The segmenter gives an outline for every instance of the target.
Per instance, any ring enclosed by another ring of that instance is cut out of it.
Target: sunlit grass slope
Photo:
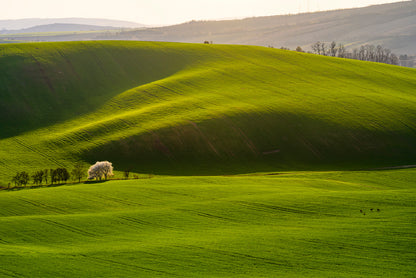
[[[193,177],[170,177],[67,186],[26,190],[0,192],[0,276],[7,277],[257,277],[413,277],[416,270],[415,260],[416,254],[415,194],[416,170],[375,172],[288,173],[275,176]]]
[[[111,160],[119,170],[130,168],[140,172],[196,174],[231,173],[291,169],[368,168],[409,164],[415,164],[416,148],[416,70],[372,63],[332,58],[260,47],[246,46],[136,42],[77,42],[65,43],[16,44],[0,46],[0,180],[7,181],[15,171],[71,165],[73,161],[80,160],[90,163],[99,160]]]

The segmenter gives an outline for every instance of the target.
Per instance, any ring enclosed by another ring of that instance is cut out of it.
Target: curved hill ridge
[[[366,62],[332,58],[260,47],[244,46],[137,42],[71,42],[69,43],[21,44],[0,46],[0,127],[3,132],[0,136],[0,180],[6,181],[19,169],[34,170],[62,165],[70,167],[73,161],[81,159],[89,163],[104,159],[112,161],[118,170],[130,168],[140,172],[183,174],[214,174],[292,169],[365,168],[411,164],[415,163],[416,121],[416,70]]]

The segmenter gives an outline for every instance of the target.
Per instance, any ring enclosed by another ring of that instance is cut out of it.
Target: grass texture
[[[138,172],[161,174],[230,174],[261,171],[312,169],[356,169],[415,164],[416,120],[416,70],[366,62],[333,58],[253,46],[212,45],[144,42],[110,42],[84,42],[9,44],[0,46],[0,181],[5,185],[16,171],[71,166],[76,161],[82,160],[87,164],[100,160],[111,160],[118,170],[129,169]]]
[[[0,45],[0,186],[6,186],[16,172],[71,166],[81,160],[87,165],[99,160],[110,160],[118,171],[129,169],[136,173],[173,174],[146,179],[0,191],[0,276],[9,277],[366,277],[411,277],[415,272],[415,195],[416,171],[412,169],[392,171],[298,171],[362,169],[416,164],[416,70],[365,62],[332,58],[267,48],[247,46],[109,41],[17,44]],[[218,174],[258,173],[224,176]]]
[[[290,172],[277,175],[256,175],[220,177],[156,177],[151,179],[133,180],[0,192],[0,259],[1,263],[0,276],[5,277],[412,277],[416,270],[414,262],[416,256],[415,197],[416,170],[357,172]]]

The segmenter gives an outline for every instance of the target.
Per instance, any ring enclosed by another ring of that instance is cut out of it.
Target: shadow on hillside
[[[416,150],[414,146],[416,135],[412,129],[400,124],[397,130],[379,130],[371,128],[353,127],[342,125],[300,114],[266,113],[248,113],[214,119],[155,130],[149,133],[113,141],[84,153],[81,157],[84,161],[110,160],[120,171],[127,169],[137,173],[152,173],[158,175],[230,175],[260,172],[291,171],[307,171],[360,170],[381,168],[399,165],[415,165]]]
[[[56,43],[53,48],[41,43],[37,44],[38,59],[33,58],[33,44],[23,44],[9,48],[9,55],[0,56],[0,72],[8,73],[0,83],[3,88],[0,92],[0,99],[4,102],[0,104],[0,139],[10,138],[32,130],[64,122],[73,118],[90,113],[103,105],[115,96],[130,89],[168,77],[187,67],[192,59],[199,58],[191,55],[192,52],[178,50],[175,45],[166,44],[163,48],[158,46],[150,47],[148,43],[136,42],[83,42],[82,44],[75,42]],[[20,92],[32,96],[29,101],[16,101],[25,98],[16,93],[13,99],[9,102],[8,92]],[[60,77],[56,78],[57,71]]]

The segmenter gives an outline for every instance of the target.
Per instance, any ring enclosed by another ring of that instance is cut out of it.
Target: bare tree
[[[382,59],[383,63],[389,63],[389,62],[391,58],[391,50],[389,49],[384,49],[384,53],[383,60]]]
[[[325,56],[327,56],[327,50],[326,45],[323,41],[321,44],[321,54]]]
[[[330,56],[335,57],[336,57],[336,56],[338,49],[336,47],[336,42],[334,41],[332,41],[330,45],[330,46],[329,50]]]
[[[335,57],[354,59],[366,61],[370,61],[383,63],[396,65],[400,65],[400,60],[398,56],[391,52],[392,51],[379,45],[376,46],[372,45],[362,45],[358,48],[353,49],[352,52],[348,52],[341,43],[337,48],[334,40],[329,46],[329,48],[326,47],[325,43],[318,41],[311,46],[315,54],[324,55],[329,55]]]
[[[312,45],[312,49],[315,54],[321,55],[321,43],[322,42],[318,41]]]
[[[357,48],[353,49],[353,50],[350,56],[351,56],[351,59],[357,59],[358,61],[359,58],[358,53],[358,49]]]
[[[384,49],[381,45],[377,45],[376,49],[376,53],[375,62],[382,62],[383,60],[384,53]]]
[[[358,51],[358,59],[361,60],[365,61],[366,59],[366,49],[364,45],[360,46],[360,47]]]
[[[376,47],[373,45],[367,45],[367,57],[368,61],[375,61],[376,57]]]
[[[338,49],[338,57],[342,58],[346,58],[347,56],[347,54],[346,56],[347,52],[343,44],[339,44]]]

